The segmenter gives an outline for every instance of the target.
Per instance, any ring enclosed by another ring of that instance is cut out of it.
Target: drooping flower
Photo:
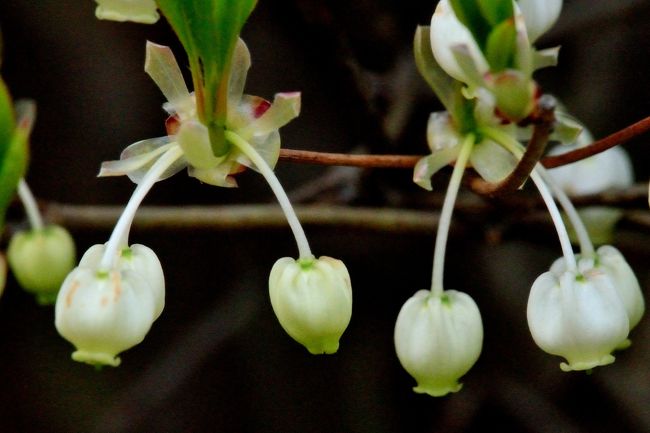
[[[452,290],[436,294],[426,290],[420,290],[402,306],[395,325],[394,338],[396,352],[402,366],[417,382],[414,392],[430,394],[432,396],[443,396],[451,392],[458,392],[462,386],[458,381],[476,362],[481,352],[483,337],[483,328],[480,313],[474,301],[466,294]]]
[[[60,287],[69,272],[74,268],[76,260],[76,250],[74,241],[68,232],[62,226],[50,225],[45,227],[18,232],[12,238],[8,246],[7,256],[10,267],[21,287],[35,295],[39,304],[52,304],[55,300]]]
[[[129,270],[113,269],[107,272],[87,267],[77,267],[68,276],[62,286],[57,299],[55,310],[55,325],[58,332],[76,347],[76,351],[72,354],[72,358],[77,361],[95,365],[103,365],[118,366],[121,361],[117,355],[141,342],[149,330],[155,318],[155,306],[154,291],[147,280],[140,273]]]
[[[536,279],[530,293],[527,310],[528,324],[535,343],[543,350],[551,354],[564,357],[568,361],[560,364],[562,371],[585,370],[615,362],[611,353],[626,340],[629,330],[628,315],[611,278],[604,272],[596,268],[591,268],[582,273],[569,270],[563,272],[559,275],[553,272],[546,272]]]
[[[280,258],[273,266],[269,279],[269,291],[272,307],[283,329],[295,340],[304,346],[313,354],[332,354],[338,350],[340,338],[350,322],[352,311],[352,296],[350,276],[343,262],[327,256],[322,256],[317,259],[297,261],[288,257]]]
[[[157,11],[157,6],[154,0],[94,0],[98,5],[96,9],[96,17],[99,19],[109,20],[122,22],[129,21],[146,24],[152,24],[158,21],[160,17]]]

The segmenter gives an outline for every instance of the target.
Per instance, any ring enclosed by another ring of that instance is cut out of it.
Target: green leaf
[[[486,58],[490,66],[492,72],[499,72],[505,69],[514,67],[514,63],[516,48],[516,29],[514,24],[514,20],[509,20],[501,23],[492,30],[488,38],[485,52]]]
[[[3,154],[0,160],[0,227],[4,227],[4,222],[6,211],[14,196],[17,185],[20,179],[25,176],[28,160],[28,140],[31,130],[35,114],[35,105],[31,102],[16,103],[16,110],[19,119],[8,141]]]
[[[12,102],[7,88],[3,81],[0,78],[0,162],[3,158],[4,154],[9,146],[9,143],[15,127],[15,121]]]

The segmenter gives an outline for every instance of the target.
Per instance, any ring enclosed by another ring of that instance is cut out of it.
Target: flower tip
[[[75,361],[97,366],[102,366],[106,365],[116,367],[121,364],[121,360],[119,357],[110,355],[106,353],[85,351],[86,350],[78,350],[72,353],[71,358]]]
[[[590,370],[595,367],[604,366],[611,364],[615,361],[615,357],[610,354],[603,356],[597,360],[587,361],[582,361],[565,363],[565,362],[560,363],[560,367],[562,371],[566,372],[575,371],[581,371]]]
[[[458,382],[453,382],[448,384],[428,385],[421,385],[419,384],[413,388],[413,391],[419,394],[426,394],[433,397],[443,397],[451,393],[455,393],[461,390],[463,385]]]
[[[330,339],[325,339],[321,341],[315,341],[311,343],[305,343],[305,346],[311,355],[325,355],[334,354],[338,351],[339,347],[339,340],[338,335]]]

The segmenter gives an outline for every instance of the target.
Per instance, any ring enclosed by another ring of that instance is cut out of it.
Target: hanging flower
[[[458,381],[476,362],[481,352],[483,337],[483,328],[480,313],[474,301],[466,294],[452,290],[444,291],[439,295],[427,290],[420,290],[402,306],[395,325],[394,340],[397,355],[402,366],[416,381],[415,392],[428,394],[432,396],[443,396],[451,392],[458,392],[462,386]]]
[[[319,259],[297,260],[287,257],[281,258],[273,266],[269,279],[269,291],[272,307],[283,329],[295,340],[304,346],[313,354],[331,354],[337,352],[340,338],[350,322],[352,311],[352,295],[350,278],[347,269],[342,261],[322,255]]]
[[[564,357],[568,361],[560,364],[562,371],[585,370],[615,362],[611,353],[626,340],[629,330],[629,321],[626,310],[612,281],[606,273],[596,268],[591,268],[581,274],[571,271],[565,271],[558,275],[553,272],[547,272],[538,277],[532,287],[528,302],[527,315],[529,327],[535,343],[543,350],[551,354]]]
[[[152,24],[158,21],[159,17],[157,10],[157,6],[154,0],[94,0],[98,5],[96,9],[96,17],[99,19],[109,20],[122,22],[129,21],[146,24]]]
[[[87,267],[77,267],[68,276],[62,286],[57,299],[55,310],[55,325],[58,332],[78,349],[71,356],[76,361],[97,365],[119,366],[121,360],[117,355],[141,342],[149,330],[155,318],[155,302],[154,291],[149,283],[140,273],[129,270],[113,269],[107,272]]]

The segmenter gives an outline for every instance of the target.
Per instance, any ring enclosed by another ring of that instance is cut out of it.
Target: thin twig
[[[472,179],[470,185],[473,191],[483,195],[487,195],[492,196],[516,191],[527,179],[545,151],[555,118],[554,113],[556,102],[554,98],[548,95],[544,95],[539,101],[532,136],[522,157],[513,171],[502,181],[498,183],[493,183],[487,182],[479,177]]]
[[[638,136],[650,131],[650,116],[649,116],[623,129],[593,143],[587,146],[562,154],[555,156],[550,156],[542,159],[543,165],[547,168],[553,168],[569,164],[589,157],[607,150],[618,145],[628,141]]]
[[[280,149],[280,160],[288,162],[327,165],[352,166],[370,168],[413,168],[422,155],[355,155],[286,149]],[[553,168],[572,163],[589,157],[621,144],[650,131],[650,116],[649,116],[625,128],[587,146],[564,154],[542,158],[541,163],[547,168]]]
[[[346,154],[342,153],[333,153],[310,151],[287,149],[281,149],[280,154],[280,160],[288,162],[327,165],[351,166],[369,168],[413,168],[417,162],[423,156],[391,155]]]
[[[241,230],[261,228],[286,228],[286,219],[277,205],[227,205],[225,206],[142,206],[135,217],[134,230]],[[437,226],[438,214],[429,210],[423,210],[338,206],[308,205],[310,206],[296,206],[296,212],[305,225],[324,227],[352,228],[361,230],[403,233],[422,232],[432,233]],[[110,230],[123,210],[122,206],[75,205],[50,202],[43,204],[44,218],[47,222],[61,224],[75,230]],[[476,200],[476,196],[469,194],[459,197],[456,208],[457,212],[469,215],[482,215],[502,211],[486,202]],[[650,210],[624,210],[624,217],[639,226],[650,227]],[[538,198],[526,198],[518,196],[508,196],[508,202],[517,207],[532,210],[542,206]],[[610,192],[581,199],[583,205],[603,204],[616,205],[615,194]],[[632,188],[640,194],[647,194],[647,185],[638,184]],[[623,196],[622,203],[630,204],[633,197]],[[640,198],[645,204],[645,196]]]

